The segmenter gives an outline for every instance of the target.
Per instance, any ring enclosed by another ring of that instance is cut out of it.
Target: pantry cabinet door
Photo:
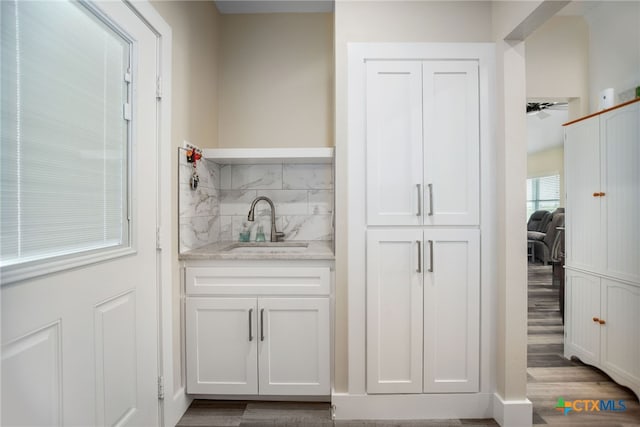
[[[367,237],[367,378],[367,393],[421,393],[422,389],[423,291],[423,269],[422,242],[423,232],[419,230],[367,230]]]
[[[585,363],[598,365],[600,358],[600,342],[601,326],[598,321],[600,317],[601,299],[600,278],[593,275],[567,269],[566,274],[565,302],[566,306],[565,313],[565,343],[564,350],[566,359],[576,355]]]
[[[565,143],[564,147],[566,200],[566,228],[565,237],[566,259],[565,264],[570,267],[597,272],[602,270],[603,250],[601,226],[601,198],[598,193],[602,191],[600,183],[600,148],[599,121],[597,117],[579,122],[565,127]]]
[[[600,116],[601,190],[603,194],[600,198],[602,206],[603,273],[619,279],[640,283],[640,223],[639,219],[640,203],[640,103],[635,103],[625,107],[613,110]],[[600,224],[593,224],[594,229]]]
[[[258,349],[259,355],[259,395],[308,395],[325,396],[330,395],[330,335],[329,302],[328,296],[321,298],[260,298],[258,303],[259,313]]]
[[[602,290],[601,335],[602,361],[603,369],[613,377],[618,382],[632,388],[640,383],[640,322],[640,287],[602,278]]]
[[[480,277],[480,247],[479,230],[440,230],[425,230],[424,316],[424,392],[433,393],[462,392],[475,392],[479,391]]]
[[[187,357],[187,392],[191,394],[258,394],[257,355],[257,326],[258,318],[256,298],[218,298],[188,297],[186,303],[186,339]]]
[[[425,191],[424,208],[426,225],[479,225],[479,150],[480,149],[478,64],[474,61],[424,61],[423,66],[424,178]]]
[[[366,64],[366,184],[367,225],[422,225],[422,90],[421,63],[417,61],[371,61]]]

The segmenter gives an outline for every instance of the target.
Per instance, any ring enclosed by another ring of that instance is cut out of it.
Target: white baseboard
[[[493,403],[493,417],[502,427],[532,427],[532,404],[528,399],[520,400],[503,400],[502,397],[495,393]]]
[[[476,393],[464,394],[455,394],[365,395],[333,394],[332,401],[335,412],[335,419],[339,420],[396,419],[445,419],[468,418],[492,418],[494,394],[486,393]]]
[[[180,388],[173,396],[168,403],[166,398],[164,402],[165,418],[165,427],[174,427],[187,410],[193,399],[186,394],[184,388]]]

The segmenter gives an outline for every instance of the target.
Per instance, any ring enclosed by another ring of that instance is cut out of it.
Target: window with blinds
[[[2,1],[1,6],[2,42],[1,99],[1,231],[0,264],[4,270],[21,265],[54,261],[128,247],[130,243],[129,208],[129,168],[130,124],[125,112],[129,111],[131,43],[92,10],[78,2],[46,2]]]
[[[552,211],[560,206],[560,175],[553,175],[547,176],[527,179],[527,220],[532,213],[538,210],[545,210]]]

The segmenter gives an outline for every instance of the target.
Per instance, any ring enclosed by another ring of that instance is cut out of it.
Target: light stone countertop
[[[235,241],[224,241],[207,245],[200,248],[191,250],[179,255],[179,260],[185,261],[190,260],[307,260],[334,260],[333,241],[290,241],[280,242],[276,244],[270,244],[270,242],[258,243],[252,242],[242,243]],[[307,247],[287,247],[287,245],[300,245],[307,244]]]

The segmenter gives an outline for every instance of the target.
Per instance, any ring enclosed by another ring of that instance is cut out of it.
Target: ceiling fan
[[[536,115],[540,119],[545,119],[551,115],[544,110],[554,111],[553,110],[567,111],[568,107],[568,102],[529,102],[526,106],[526,115]]]

